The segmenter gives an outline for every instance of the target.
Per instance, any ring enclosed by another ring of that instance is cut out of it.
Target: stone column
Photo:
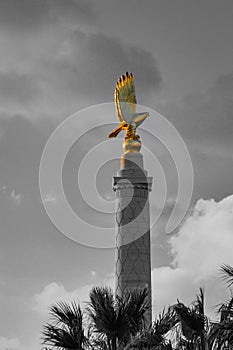
[[[122,296],[125,291],[137,288],[147,288],[149,293],[148,297],[148,301],[150,305],[150,310],[146,316],[147,325],[151,324],[151,260],[150,237],[150,223],[149,200],[149,194],[152,184],[152,177],[147,177],[147,173],[143,167],[143,157],[141,153],[137,152],[127,152],[122,155],[121,162],[121,168],[118,172],[117,177],[114,177],[114,188],[117,198],[117,205],[116,220],[117,224],[116,245],[116,259],[115,284],[116,294]]]

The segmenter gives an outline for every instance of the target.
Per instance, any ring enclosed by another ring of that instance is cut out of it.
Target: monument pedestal
[[[146,172],[143,167],[143,156],[138,152],[127,152],[122,155],[121,162],[121,168],[118,172],[117,177],[114,177],[114,186],[113,188],[116,193],[117,199],[117,205],[116,220],[117,224],[116,245],[116,257],[115,286],[116,294],[122,296],[126,290],[132,290],[136,288],[142,289],[146,287],[148,290],[148,300],[150,307],[146,317],[147,325],[151,325],[151,260],[150,237],[149,193],[152,186],[152,177],[148,177]]]

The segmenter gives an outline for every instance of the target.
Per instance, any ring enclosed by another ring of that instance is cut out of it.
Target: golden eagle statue
[[[114,98],[116,107],[117,114],[120,121],[120,125],[109,134],[110,138],[118,136],[119,131],[126,130],[126,135],[125,140],[138,140],[139,136],[136,133],[136,129],[150,114],[146,112],[142,113],[136,113],[136,106],[137,102],[136,100],[134,80],[132,73],[125,72],[127,73],[121,76],[118,80],[116,85],[115,94]]]

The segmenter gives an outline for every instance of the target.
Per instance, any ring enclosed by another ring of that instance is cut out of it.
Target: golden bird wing
[[[128,74],[126,71],[126,75],[122,75],[119,79],[116,85],[115,94],[115,99],[116,109],[119,119],[121,123],[132,123],[133,121],[133,116],[136,112],[136,105],[137,103],[136,98],[134,81],[132,73]]]

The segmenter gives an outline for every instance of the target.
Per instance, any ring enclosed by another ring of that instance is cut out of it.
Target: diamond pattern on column
[[[115,284],[116,294],[121,295],[128,289],[143,288],[147,287],[149,293],[148,300],[151,304],[151,269],[150,246],[150,226],[149,203],[149,191],[151,190],[152,178],[147,177],[146,172],[142,168],[143,165],[142,154],[131,155],[130,159],[138,159],[140,166],[135,165],[130,163],[130,167],[125,163],[127,166],[119,171],[120,176],[114,178],[114,188],[118,200],[116,216],[117,229],[116,236],[116,261]],[[151,309],[148,316],[149,323],[151,320]],[[123,157],[125,159],[129,156],[125,154]]]

